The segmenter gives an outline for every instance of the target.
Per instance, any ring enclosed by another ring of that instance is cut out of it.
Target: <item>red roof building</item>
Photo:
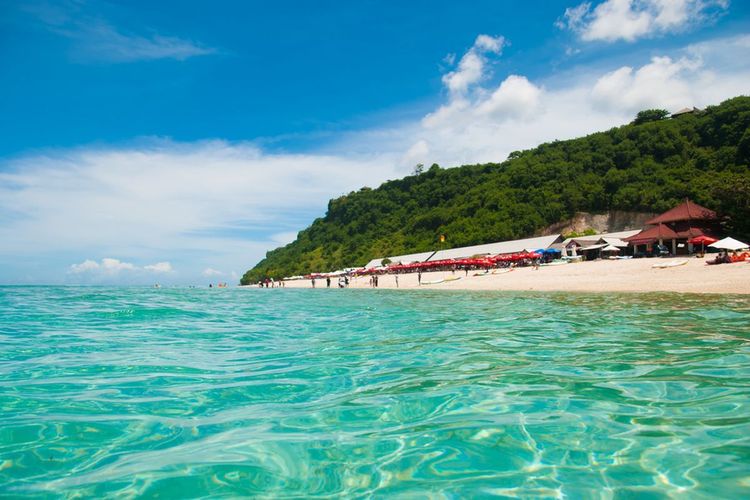
[[[624,240],[634,245],[646,245],[654,243],[658,241],[678,239],[677,233],[666,225],[660,224],[643,230],[639,233]]]
[[[687,200],[685,202],[658,216],[649,220],[645,223],[651,226],[643,229],[639,234],[623,239],[636,247],[645,245],[647,253],[651,249],[651,245],[656,244],[671,246],[672,254],[684,254],[692,252],[692,246],[688,240],[700,236],[713,236],[716,232],[718,218],[717,213]]]
[[[651,225],[688,221],[710,221],[718,219],[716,212],[696,204],[687,199],[685,202],[654,218],[645,223]]]

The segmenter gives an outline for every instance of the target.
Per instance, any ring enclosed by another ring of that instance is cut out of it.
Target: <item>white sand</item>
[[[588,292],[645,292],[664,291],[673,292],[750,294],[750,262],[705,266],[705,259],[691,257],[684,266],[656,270],[652,265],[673,259],[603,260],[547,267],[540,267],[537,271],[530,267],[518,268],[508,273],[483,276],[473,276],[479,271],[469,271],[468,278],[463,271],[422,273],[422,282],[461,276],[460,280],[431,285],[418,286],[416,273],[398,275],[399,289],[462,290],[495,290],[518,291],[522,290]],[[396,288],[395,275],[380,275],[379,288]],[[369,276],[353,278],[351,288],[369,288]],[[311,280],[287,281],[286,287],[311,288]],[[316,279],[316,289],[326,289],[325,279]],[[337,287],[337,278],[331,278],[331,287]]]

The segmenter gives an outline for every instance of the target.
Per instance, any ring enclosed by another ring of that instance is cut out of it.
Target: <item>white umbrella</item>
[[[749,245],[730,237],[728,237],[723,239],[709,245],[707,246],[714,248],[728,250],[738,250],[748,248]]]

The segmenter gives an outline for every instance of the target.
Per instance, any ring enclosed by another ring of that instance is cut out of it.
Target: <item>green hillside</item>
[[[376,257],[436,249],[439,235],[446,235],[446,247],[453,247],[526,237],[551,224],[571,218],[577,211],[604,212],[611,210],[658,212],[667,210],[687,197],[728,217],[727,230],[737,237],[750,237],[750,97],[741,96],[696,113],[670,118],[658,110],[642,111],[631,124],[576,139],[543,144],[531,150],[514,152],[503,162],[444,169],[435,165],[418,174],[385,183],[376,189],[365,188],[330,201],[325,215],[299,234],[295,242],[268,252],[265,258],[243,276],[242,283],[252,283],[265,276],[280,277],[361,265]]]

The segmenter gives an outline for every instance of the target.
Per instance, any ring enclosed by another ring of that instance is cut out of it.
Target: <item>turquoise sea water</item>
[[[168,498],[203,497],[423,497],[750,498],[750,298],[647,294],[615,295],[339,290],[142,289],[130,288],[0,287],[0,497],[142,496]]]

